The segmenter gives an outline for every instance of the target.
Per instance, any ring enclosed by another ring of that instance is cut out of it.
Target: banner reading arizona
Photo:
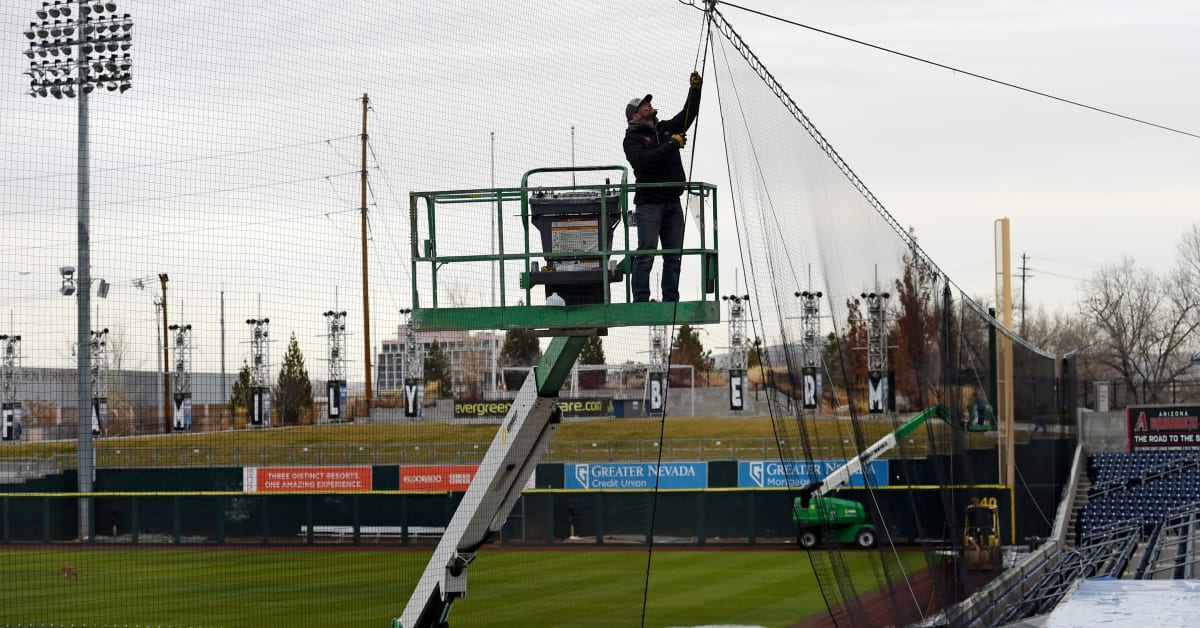
[[[1130,451],[1142,449],[1200,448],[1200,406],[1152,406],[1150,407],[1131,407],[1127,409],[1128,441]]]
[[[248,492],[324,492],[347,491],[372,491],[372,469],[368,466],[340,466],[338,467],[244,467],[243,472],[243,491]]]

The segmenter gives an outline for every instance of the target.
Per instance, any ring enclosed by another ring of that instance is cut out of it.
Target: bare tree
[[[1124,258],[1121,262],[1103,267],[1082,285],[1083,297],[1079,304],[1080,313],[1094,332],[1089,343],[1095,361],[1112,371],[1129,389],[1135,402],[1156,402],[1170,383],[1188,367],[1187,344],[1198,325],[1196,317],[1198,295],[1187,287],[1185,263],[1166,277],[1159,277],[1149,270],[1138,268],[1132,259]]]

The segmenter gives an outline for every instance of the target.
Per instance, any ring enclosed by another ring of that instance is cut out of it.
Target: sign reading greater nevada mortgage
[[[706,462],[674,462],[661,464],[647,463],[564,464],[564,488],[569,489],[679,489],[700,489],[707,488],[708,480],[708,468]]]
[[[845,461],[816,461],[812,464],[793,461],[741,461],[738,465],[738,488],[786,488],[790,482],[792,488],[801,488],[824,477],[845,463]],[[888,486],[888,460],[875,460],[867,465],[867,469],[870,474],[872,486]],[[850,476],[847,486],[864,486],[863,474],[859,472]],[[814,465],[817,473],[813,475]]]
[[[1127,409],[1128,442],[1130,450],[1180,448],[1192,449],[1200,448],[1200,406],[1157,406],[1155,407],[1131,407]]]
[[[315,492],[372,491],[372,470],[370,466],[339,466],[335,467],[243,467],[243,491],[248,492]]]

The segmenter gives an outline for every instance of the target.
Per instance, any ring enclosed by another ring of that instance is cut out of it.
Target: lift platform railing
[[[423,331],[522,328],[554,331],[674,323],[702,324],[719,322],[716,187],[706,183],[630,184],[625,166],[596,166],[572,168],[539,168],[526,172],[519,187],[416,192],[410,194],[413,322]],[[641,188],[683,187],[685,212],[698,229],[689,239],[696,247],[644,250],[636,248],[637,239],[631,195]],[[696,297],[677,303],[633,303],[629,284],[634,256],[658,256],[680,254],[682,277],[696,283],[681,285],[682,298]],[[577,185],[533,185],[546,175],[604,179]],[[490,281],[493,285],[490,302],[485,303]],[[609,286],[616,282],[625,289],[614,292]],[[544,286],[546,300],[534,290]]]

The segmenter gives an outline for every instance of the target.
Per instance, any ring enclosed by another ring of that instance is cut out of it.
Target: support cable
[[[1200,140],[1200,134],[1190,132],[1163,125],[1040,91],[951,66],[832,32],[722,0],[723,4],[757,15],[822,34],[922,63],[1013,89],[1117,118]]]

